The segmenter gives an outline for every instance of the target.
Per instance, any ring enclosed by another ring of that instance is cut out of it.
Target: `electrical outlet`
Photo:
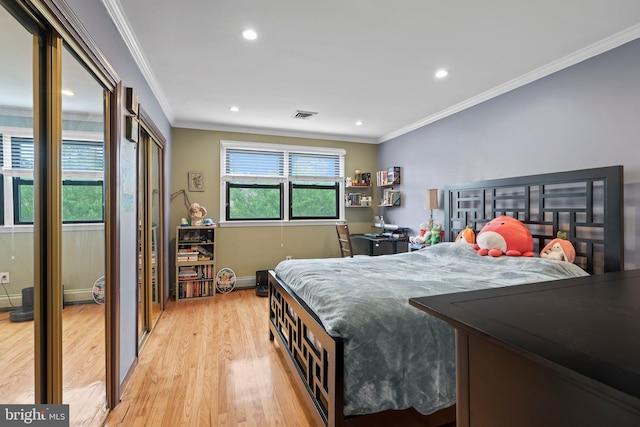
[[[5,284],[9,284],[10,282],[10,277],[9,272],[1,272],[0,275],[0,283]]]
[[[284,258],[287,260],[291,260],[293,258],[289,255],[288,255]]]

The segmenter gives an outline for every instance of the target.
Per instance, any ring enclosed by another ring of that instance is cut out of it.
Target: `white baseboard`
[[[256,285],[256,277],[254,276],[245,276],[243,277],[237,277],[236,280],[236,289],[247,289],[254,288]]]
[[[0,309],[17,308],[22,306],[22,297],[21,293],[19,294],[9,294],[9,297],[7,297],[7,294],[3,294],[0,298]]]
[[[93,291],[91,287],[86,289],[65,290],[64,295],[64,302],[67,303],[82,302],[93,301]],[[237,277],[235,289],[253,289],[256,285],[256,280],[255,276],[245,276],[243,277]],[[0,309],[10,308],[13,306],[9,303],[9,299],[5,294],[0,296]],[[10,294],[11,301],[15,307],[20,307],[22,304],[21,294]]]
[[[83,289],[65,290],[64,295],[64,302],[67,303],[79,302],[94,301],[93,296],[93,288],[86,288],[88,289]]]
[[[92,287],[87,289],[83,289],[65,290],[63,298],[64,303],[87,302],[93,302],[93,291]],[[18,294],[9,294],[9,297],[5,294],[0,295],[0,309],[17,308],[22,306],[22,293]],[[10,304],[13,303],[13,306]]]

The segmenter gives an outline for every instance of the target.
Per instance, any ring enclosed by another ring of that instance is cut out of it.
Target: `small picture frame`
[[[201,172],[197,172],[193,171],[188,173],[188,187],[189,191],[196,192],[204,192],[204,174]]]
[[[139,121],[137,117],[132,115],[126,115],[126,138],[130,141],[134,143],[138,143],[139,137]]]

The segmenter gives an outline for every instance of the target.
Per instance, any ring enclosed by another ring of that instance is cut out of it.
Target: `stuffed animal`
[[[191,226],[198,226],[203,224],[203,220],[207,213],[207,211],[204,207],[197,203],[192,203],[189,210],[189,214],[191,221]]]
[[[432,229],[427,238],[426,243],[432,245],[436,244],[440,242],[441,232],[441,226],[439,225],[433,225]]]
[[[533,239],[531,234],[527,227],[520,221],[514,218],[506,216],[500,216],[487,223],[477,235],[475,248],[478,250],[478,254],[483,256],[487,255],[498,257],[502,255],[513,256],[520,256],[533,257]]]
[[[420,231],[418,235],[417,236],[413,236],[409,238],[410,243],[416,243],[423,244],[427,240],[429,236],[429,232],[428,225],[427,223],[423,223],[421,224],[420,225]]]
[[[472,227],[468,225],[464,229],[460,231],[455,240],[455,242],[464,242],[472,244],[476,243],[475,242],[475,233]]]
[[[572,244],[566,238],[566,233],[558,232],[557,234],[557,238],[549,242],[542,250],[540,254],[541,258],[553,259],[573,263],[575,259],[575,250]]]

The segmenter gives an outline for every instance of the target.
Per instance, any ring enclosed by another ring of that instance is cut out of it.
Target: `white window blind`
[[[105,166],[105,159],[104,144],[101,142],[85,141],[63,141],[62,150],[62,171],[103,171]]]
[[[241,143],[227,143],[223,142],[222,146],[223,172],[222,180],[227,182],[236,181],[248,182],[257,181],[308,181],[339,182],[344,180],[344,150],[338,149],[307,147],[249,143],[245,146]]]
[[[34,145],[33,138],[19,137],[11,137],[11,169],[30,170],[34,170]]]
[[[290,152],[289,173],[290,181],[307,181],[338,182],[343,180],[341,169],[341,159],[339,155],[335,154],[311,153],[298,153]]]
[[[281,151],[230,148],[225,151],[224,161],[225,161],[224,175],[223,179],[227,181],[236,181],[249,182],[257,180],[274,181],[282,181],[285,177],[285,153]]]
[[[105,160],[104,145],[102,142],[86,141],[64,140],[62,147],[62,171],[104,172]],[[34,143],[33,138],[23,137],[11,137],[11,165],[12,169],[26,170],[33,170],[34,166]]]

